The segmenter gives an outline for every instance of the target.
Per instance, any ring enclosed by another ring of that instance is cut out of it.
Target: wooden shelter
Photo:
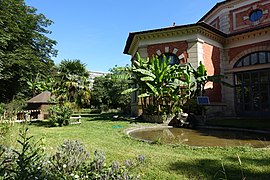
[[[49,115],[48,108],[49,110],[49,106],[55,104],[54,100],[55,98],[49,91],[45,91],[41,93],[27,101],[27,111],[29,112],[31,119],[38,119],[40,120],[47,119]]]

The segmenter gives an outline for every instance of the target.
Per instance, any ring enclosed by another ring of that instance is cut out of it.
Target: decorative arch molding
[[[176,42],[164,43],[159,44],[149,45],[147,48],[149,58],[150,57],[154,55],[160,56],[163,54],[172,54],[177,56],[180,61],[180,63],[185,63],[187,62],[188,54],[187,52],[188,44],[186,41],[180,41]]]
[[[270,51],[270,46],[255,46],[257,47],[252,47],[243,51],[236,56],[230,61],[229,66],[230,69],[234,68],[234,66],[238,60],[249,54],[261,51]]]

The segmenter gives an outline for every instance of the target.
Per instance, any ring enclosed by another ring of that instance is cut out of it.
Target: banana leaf
[[[129,94],[138,90],[138,88],[130,88],[125,90],[120,94]]]

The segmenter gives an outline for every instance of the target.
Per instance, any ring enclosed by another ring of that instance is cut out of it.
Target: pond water
[[[156,129],[150,128],[148,129],[140,130],[136,130],[129,133],[130,136],[139,139],[149,141],[154,141],[163,143],[168,144],[184,144],[192,146],[206,147],[213,146],[242,146],[249,145],[253,147],[260,148],[270,146],[270,134],[262,134],[250,132],[221,130],[205,129],[196,130],[181,128],[168,128]]]

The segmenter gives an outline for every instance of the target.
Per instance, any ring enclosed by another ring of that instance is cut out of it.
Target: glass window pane
[[[261,100],[260,96],[261,98],[260,92],[259,85],[258,83],[254,83],[252,86],[252,97],[253,101],[250,102],[253,102],[253,110],[258,111],[260,110],[260,98]]]
[[[243,110],[243,104],[237,104],[236,107],[236,111],[238,112],[242,112]]]
[[[249,73],[245,73],[244,75],[243,73],[243,82],[245,85],[249,85],[250,83],[250,74]]]
[[[246,103],[250,103],[250,87],[248,86],[244,86],[244,102]]]
[[[241,86],[237,86],[235,90],[236,92],[236,99],[237,103],[243,103],[242,91],[242,87]]]
[[[241,60],[242,61],[238,61],[235,65],[235,67],[242,67],[243,65],[242,66],[243,61]]]
[[[173,54],[165,54],[165,58],[168,59],[170,59],[169,65],[170,63],[170,65],[179,64],[180,62],[179,58],[175,55]],[[164,60],[165,60],[163,55],[162,55],[158,58],[164,62]]]
[[[247,66],[250,65],[250,60],[249,62],[250,56],[247,56],[247,57],[243,59],[243,66]]]
[[[244,109],[245,107],[245,111],[251,111],[251,107],[250,104],[245,104]]]
[[[257,10],[252,11],[250,15],[249,19],[251,22],[255,22],[261,19],[263,15],[263,11],[259,9],[255,9]]]
[[[261,93],[262,103],[263,103],[267,104],[269,99],[268,94],[268,92],[266,91],[262,92]]]
[[[269,112],[270,110],[270,106],[267,104],[262,104],[262,111],[265,112]]]
[[[239,74],[235,75],[235,85],[241,85],[242,83],[242,74]]]
[[[251,78],[252,84],[257,83],[259,83],[259,75],[258,77],[259,73],[258,72],[255,72],[251,73]]]
[[[260,52],[259,55],[259,63],[262,64],[266,63],[266,53],[264,52]]]
[[[258,63],[258,54],[256,53],[252,54],[251,54],[250,58],[251,56],[251,65],[259,64]]]
[[[269,82],[268,79],[269,81],[268,76],[268,72],[266,71],[262,72],[260,72],[260,79],[262,83],[269,83]]]

